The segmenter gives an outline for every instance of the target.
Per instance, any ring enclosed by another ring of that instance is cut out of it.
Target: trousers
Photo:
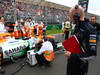
[[[50,62],[46,60],[44,56],[42,55],[44,54],[38,55],[40,54],[36,54],[35,56],[37,60],[39,65],[42,66],[42,65],[46,65],[50,64]]]
[[[67,67],[67,71],[66,75],[87,75],[88,69],[88,61],[83,61],[80,59],[78,60],[70,58],[71,59],[68,59]]]

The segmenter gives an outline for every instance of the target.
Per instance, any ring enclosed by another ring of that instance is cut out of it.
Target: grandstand
[[[51,24],[60,24],[64,21],[68,19],[67,18],[68,11],[70,8],[66,6],[58,4],[43,0],[1,0],[0,3],[0,7],[1,7],[0,9],[1,13],[0,11],[0,16],[5,16],[8,21],[12,21],[14,20],[13,17],[14,19],[16,14],[16,18],[17,20],[22,18],[24,19],[30,17],[31,17],[36,21],[43,21],[44,23]],[[87,16],[89,17],[93,15],[93,14],[88,13]],[[15,4],[15,6],[12,1],[16,1]]]
[[[54,3],[47,1],[43,0],[39,0],[39,2],[35,0],[17,0],[15,1],[20,2],[27,3],[35,5],[48,7],[53,8],[64,10],[69,10],[69,7],[62,5]]]
[[[69,8],[65,6],[50,2],[42,0],[38,1],[34,0],[16,0],[15,4],[16,6],[16,13],[14,11],[14,6],[12,2],[12,0],[2,0],[0,5],[2,8],[0,10],[2,10],[2,14],[1,12],[0,15],[2,15],[6,17],[6,18],[11,20],[12,22],[12,17],[14,17],[16,15],[17,19],[31,17],[35,20],[37,21],[41,21],[53,24],[56,24],[61,23],[67,19],[67,15]]]

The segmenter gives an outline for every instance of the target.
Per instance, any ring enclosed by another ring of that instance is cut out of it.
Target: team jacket
[[[71,58],[76,58],[74,59],[80,58],[89,57],[90,56],[94,56],[92,55],[96,56],[97,49],[96,46],[97,46],[96,41],[96,29],[88,22],[90,21],[83,21],[82,22],[80,21],[78,26],[77,24],[77,29],[75,34],[78,39],[82,49],[83,49],[85,50],[78,54],[73,53],[71,54]],[[94,48],[95,47],[96,48],[92,49],[92,44]],[[92,34],[93,36],[92,37],[94,38],[91,38],[91,36]],[[91,39],[92,39],[92,40],[91,41]]]

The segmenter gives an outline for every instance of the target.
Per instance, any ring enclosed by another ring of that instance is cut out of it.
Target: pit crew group
[[[0,38],[1,38],[0,40],[5,39],[6,36],[7,38],[6,34],[5,36],[1,36],[4,34],[9,33],[9,35],[11,38],[15,38],[16,40],[19,39],[25,39],[30,38],[28,39],[33,38],[39,38],[34,42],[38,41],[36,44],[35,49],[38,49],[34,52],[36,52],[35,56],[38,62],[38,64],[39,66],[44,65],[48,66],[50,63],[50,62],[54,60],[54,51],[53,46],[51,42],[49,40],[50,37],[43,37],[45,36],[46,26],[42,23],[44,22],[39,21],[38,23],[34,23],[36,22],[34,21],[30,18],[27,18],[25,22],[21,19],[21,20],[16,21],[16,23],[10,22],[6,22],[5,24],[4,19],[4,17],[0,17]],[[2,43],[1,41],[0,43]]]

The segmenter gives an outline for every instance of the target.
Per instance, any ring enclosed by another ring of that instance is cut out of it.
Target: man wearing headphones
[[[81,53],[73,53],[67,50],[66,50],[65,54],[68,58],[67,68],[67,72],[66,75],[87,75],[88,69],[88,60],[85,60],[83,59],[93,55],[97,56],[96,55],[96,45],[94,50],[92,49],[91,48],[89,42],[89,35],[91,34],[95,34],[95,32],[93,28],[89,22],[88,19],[83,18],[85,17],[84,14],[85,14],[81,6],[75,5],[75,7],[70,9],[69,16],[71,21],[75,24],[76,24],[75,28],[75,32],[74,33],[79,42],[81,50]],[[68,45],[67,41],[65,44],[67,43]],[[70,42],[72,42],[71,40]]]

